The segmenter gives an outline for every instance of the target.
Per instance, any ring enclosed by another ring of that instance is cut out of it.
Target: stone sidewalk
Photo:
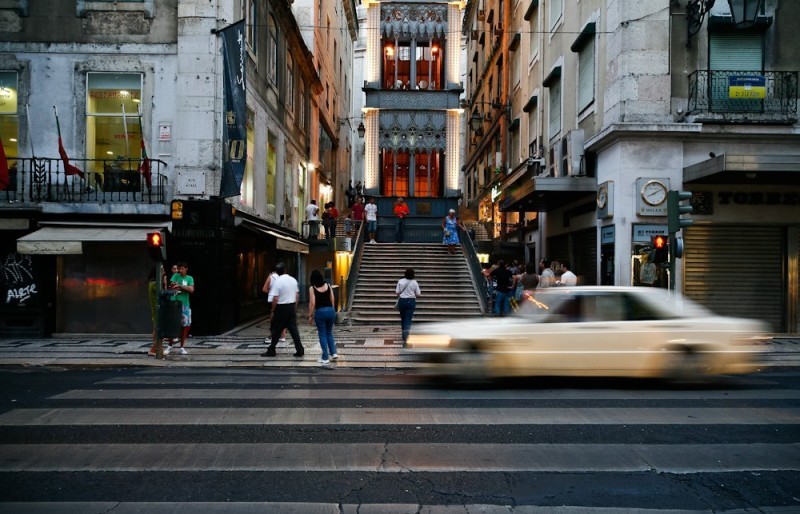
[[[176,350],[162,360],[146,355],[152,343],[149,335],[83,335],[71,334],[39,339],[11,338],[0,338],[0,366],[128,367],[133,366],[174,367],[319,367],[318,359],[321,353],[316,327],[307,322],[307,305],[301,305],[298,310],[298,327],[305,352],[304,358],[293,358],[294,346],[289,335],[287,342],[278,344],[276,357],[266,358],[259,355],[267,350],[268,318],[262,318],[221,335],[189,337],[186,343],[187,355],[180,355]],[[397,324],[392,326],[350,326],[343,324],[334,326],[334,336],[340,358],[331,367],[385,368],[390,369],[415,367],[411,356],[403,354],[399,319]]]

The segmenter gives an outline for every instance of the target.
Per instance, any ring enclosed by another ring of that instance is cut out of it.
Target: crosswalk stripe
[[[542,424],[675,424],[686,425],[709,424],[741,424],[748,425],[800,423],[800,408],[573,408],[326,408],[308,409],[286,408],[94,408],[16,409],[0,415],[0,426],[63,425],[206,425],[299,424],[303,425],[354,424],[374,425],[379,424],[413,425],[424,424],[491,425],[499,423],[535,425]]]
[[[254,443],[234,444],[168,443],[164,444],[82,444],[0,445],[0,472],[90,471],[137,472],[146,471],[341,471],[398,473],[403,472],[562,472],[654,472],[677,473],[760,471],[800,471],[800,444],[703,444],[699,445],[587,444],[470,444],[340,443],[324,446],[324,452],[317,443],[269,444]]]
[[[581,400],[623,400],[627,401],[648,400],[745,400],[749,399],[770,400],[800,400],[800,389],[760,391],[755,390],[711,391],[667,391],[557,390],[525,391],[503,390],[490,391],[401,389],[393,388],[280,390],[276,389],[216,389],[170,389],[168,399],[298,400],[304,399],[347,400],[374,399],[379,400]],[[138,389],[73,390],[49,397],[58,400],[85,400],[108,399],[130,400],[135,399],[164,399],[165,390],[161,388]]]

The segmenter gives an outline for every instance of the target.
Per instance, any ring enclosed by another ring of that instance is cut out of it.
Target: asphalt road
[[[800,512],[800,370],[789,369],[727,379],[711,385],[680,386],[633,380],[524,380],[505,382],[487,389],[443,389],[421,382],[412,372],[316,368],[294,369],[16,369],[0,370],[0,512],[326,512],[337,513],[470,512],[649,513],[702,512]]]

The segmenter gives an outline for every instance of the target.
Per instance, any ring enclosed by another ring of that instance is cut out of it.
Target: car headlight
[[[447,335],[423,334],[413,334],[409,336],[407,343],[407,347],[417,349],[446,349],[450,347],[451,337]]]

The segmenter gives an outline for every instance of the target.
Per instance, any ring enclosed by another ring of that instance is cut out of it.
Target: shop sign
[[[615,225],[601,227],[601,244],[613,244],[615,241]]]
[[[795,206],[800,205],[800,193],[796,192],[749,192],[745,191],[731,192],[722,191],[718,193],[718,203],[721,205],[728,205],[732,204],[741,205],[786,205]]]
[[[178,171],[176,179],[176,193],[182,195],[205,195],[205,173],[201,172],[196,172]]]
[[[494,203],[498,197],[502,194],[502,192],[498,184],[492,187],[491,195],[491,199]]]
[[[633,224],[633,236],[632,238],[633,242],[643,242],[650,243],[652,236],[664,235],[668,235],[668,225],[642,224]]]
[[[729,98],[736,99],[763,99],[766,97],[765,76],[749,75],[747,76],[728,76],[729,84],[728,90]]]

